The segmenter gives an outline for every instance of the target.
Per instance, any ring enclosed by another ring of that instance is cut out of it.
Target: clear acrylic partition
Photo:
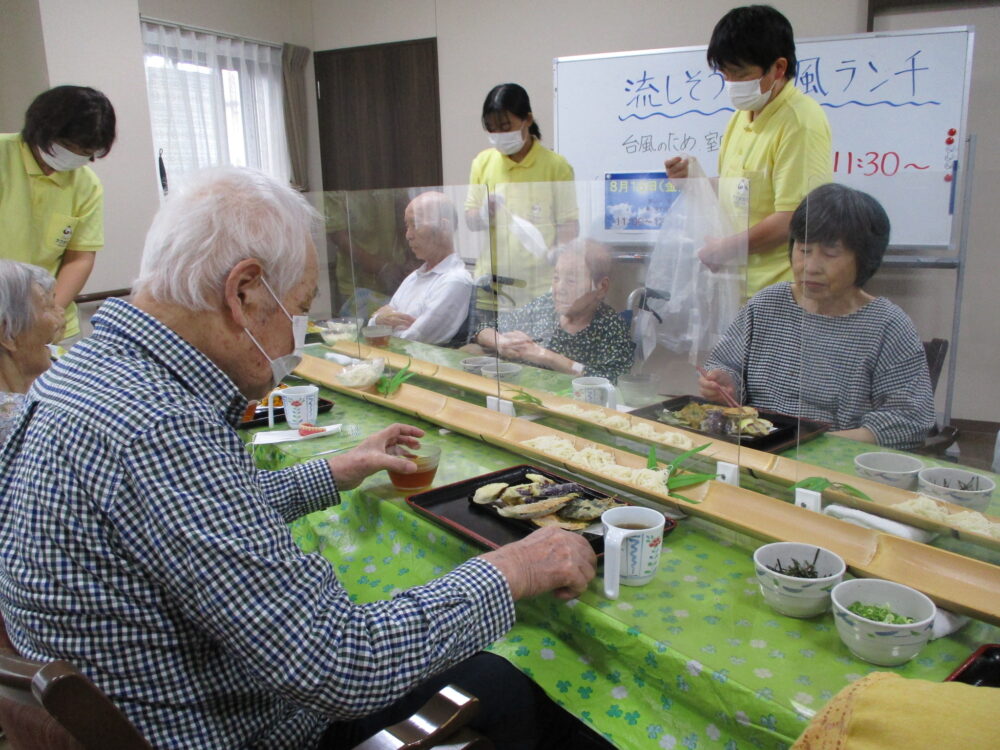
[[[722,208],[713,182],[706,179],[670,183],[664,174],[610,175],[605,180],[542,184],[510,184],[497,187],[498,203],[503,195],[503,210],[495,211],[497,269],[503,281],[500,313],[501,359],[521,366],[518,383],[579,400],[585,410],[588,404],[610,405],[654,422],[662,420],[665,401],[680,410],[683,401],[698,395],[698,371],[737,314],[744,297],[746,212]],[[735,237],[729,257],[710,269],[697,255],[712,237]],[[660,460],[670,460],[678,451],[663,446]],[[725,454],[738,464],[738,446],[728,446]],[[645,453],[648,446],[636,442],[635,451]]]
[[[474,355],[463,350],[474,339],[477,324],[489,324],[491,312],[478,309],[475,291],[476,268],[489,264],[489,235],[468,219],[465,204],[476,196],[476,189],[465,185],[324,193],[321,206],[325,228],[325,251],[320,254],[330,292],[330,315],[318,322],[326,343],[357,356],[363,343],[420,360],[461,369],[463,359]]]
[[[914,231],[894,212],[889,249],[874,274],[858,288],[854,273],[866,274],[864,259],[877,255],[878,240],[865,221],[850,219],[885,204],[891,209],[894,196],[885,197],[885,185],[845,182],[810,193],[805,203],[805,253],[793,252],[798,309],[802,308],[798,350],[800,360],[799,441],[795,451],[801,479],[811,476],[816,465],[847,475],[846,484],[858,476],[876,482],[864,485],[876,502],[824,499],[825,513],[831,504],[849,504],[865,512],[881,515],[884,502],[892,495],[878,491],[883,484],[945,498],[948,490],[922,483],[915,472],[921,467],[943,466],[953,473],[943,479],[953,489],[978,480],[983,487],[997,480],[988,463],[959,453],[955,444],[946,452],[949,425],[943,424],[948,388],[948,358],[953,355],[952,328],[956,302],[956,274],[957,248],[899,246],[896,239]],[[950,193],[951,170],[940,170],[913,178],[901,178],[892,185],[916,211],[948,213],[950,203],[961,205]],[[996,499],[965,495],[942,506],[951,513],[973,510],[987,514],[980,524],[999,522],[1000,510]],[[943,534],[931,543],[971,556],[1000,563],[997,544],[982,545]],[[993,399],[978,403],[972,412],[953,409],[952,417],[979,419]],[[977,387],[976,378],[962,378],[960,369],[953,404],[963,404],[961,387]],[[981,307],[965,305],[972,317],[962,319],[962,328],[975,327],[974,316],[984,314]],[[867,453],[892,453],[897,457],[869,456],[860,460],[870,466],[867,472],[855,459]],[[828,433],[816,437],[815,421],[831,424]],[[996,383],[996,368],[983,368],[983,375]],[[874,198],[864,198],[850,191],[867,189]],[[849,212],[843,206],[850,200],[858,207]]]

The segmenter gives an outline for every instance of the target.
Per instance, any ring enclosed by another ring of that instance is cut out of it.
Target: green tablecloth
[[[810,716],[844,685],[876,668],[852,657],[836,635],[831,614],[805,622],[780,616],[769,610],[758,591],[751,558],[752,542],[714,526],[687,519],[665,539],[660,570],[652,584],[639,588],[623,588],[621,598],[613,603],[602,596],[599,578],[581,598],[568,603],[546,596],[517,604],[518,623],[493,649],[533,677],[554,698],[622,748],[783,748],[794,740]],[[293,533],[304,550],[325,555],[356,602],[371,602],[444,573],[480,550],[413,513],[381,472],[344,497],[341,506],[313,514],[293,525]],[[524,462],[519,456],[456,434],[440,434],[435,426],[407,419],[428,431],[427,440],[441,445],[444,455],[435,486]],[[979,644],[1000,637],[998,629],[974,622],[955,635],[930,643],[915,660],[895,670],[906,676],[940,681]],[[365,435],[399,419],[393,412],[336,393],[337,407],[319,421],[357,423]],[[263,468],[279,468],[344,442],[340,437],[258,448],[255,457]]]

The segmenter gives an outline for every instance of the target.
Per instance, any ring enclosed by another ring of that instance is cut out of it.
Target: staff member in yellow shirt
[[[540,128],[534,118],[527,92],[518,84],[506,83],[495,86],[487,95],[482,109],[482,125],[487,132],[491,147],[479,153],[472,162],[469,181],[470,189],[465,205],[468,227],[474,230],[491,229],[491,258],[482,258],[476,267],[476,277],[490,273],[520,279],[526,286],[506,290],[520,303],[544,293],[550,287],[554,247],[576,237],[579,229],[573,170],[565,158],[542,145]]]
[[[79,334],[79,325],[73,300],[83,288],[93,268],[95,253],[104,246],[103,217],[103,191],[99,178],[86,164],[107,155],[116,137],[115,111],[106,96],[93,88],[77,86],[58,86],[37,96],[26,112],[24,128],[19,134],[0,134],[0,257],[41,266],[55,277],[55,302],[66,310],[66,337]]]
[[[707,51],[708,64],[724,77],[731,103],[736,111],[728,124],[719,154],[719,177],[728,179],[720,183],[720,203],[735,215],[749,214],[749,230],[736,235],[711,239],[699,252],[699,259],[713,269],[734,258],[745,241],[749,253],[747,297],[773,283],[793,280],[787,250],[790,215],[810,190],[832,180],[832,142],[829,124],[819,104],[795,87],[796,55],[792,24],[771,6],[755,5],[732,9],[715,25]],[[667,173],[674,180],[688,177],[688,160],[677,156],[664,162]]]

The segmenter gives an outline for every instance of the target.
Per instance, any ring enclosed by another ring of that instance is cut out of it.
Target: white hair
[[[146,293],[161,302],[180,305],[192,310],[208,310],[216,306],[221,298],[226,277],[235,265],[248,258],[255,258],[262,262],[264,276],[280,299],[301,279],[308,253],[314,251],[309,240],[320,216],[296,190],[256,170],[232,167],[216,167],[197,171],[188,176],[177,191],[173,191],[155,216],[145,241],[139,276],[133,284],[133,293]]]
[[[53,277],[40,267],[12,260],[0,259],[0,337],[7,339],[14,339],[30,329],[37,323],[32,295],[35,286],[39,287],[47,293],[54,288],[55,281]]]

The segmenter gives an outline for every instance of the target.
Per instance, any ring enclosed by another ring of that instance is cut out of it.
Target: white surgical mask
[[[305,337],[308,324],[308,317],[303,315],[291,316],[283,305],[266,280],[262,275],[261,280],[284,314],[288,317],[292,324],[293,340],[294,349],[291,353],[272,359],[249,330],[244,328],[245,332],[258,349],[268,360],[272,373],[272,389],[278,385],[298,366],[302,359],[301,352],[305,342]]]
[[[732,105],[739,110],[756,112],[761,110],[768,102],[775,84],[769,89],[762,92],[760,88],[762,78],[748,81],[727,81],[725,85]]]
[[[488,133],[488,137],[492,146],[501,153],[508,155],[517,154],[523,147],[525,142],[520,129],[515,131],[505,132]]]
[[[51,154],[42,148],[38,148],[38,153],[48,166],[55,171],[70,171],[86,165],[90,162],[91,157],[87,155],[80,155],[73,152],[57,143],[50,144]]]

